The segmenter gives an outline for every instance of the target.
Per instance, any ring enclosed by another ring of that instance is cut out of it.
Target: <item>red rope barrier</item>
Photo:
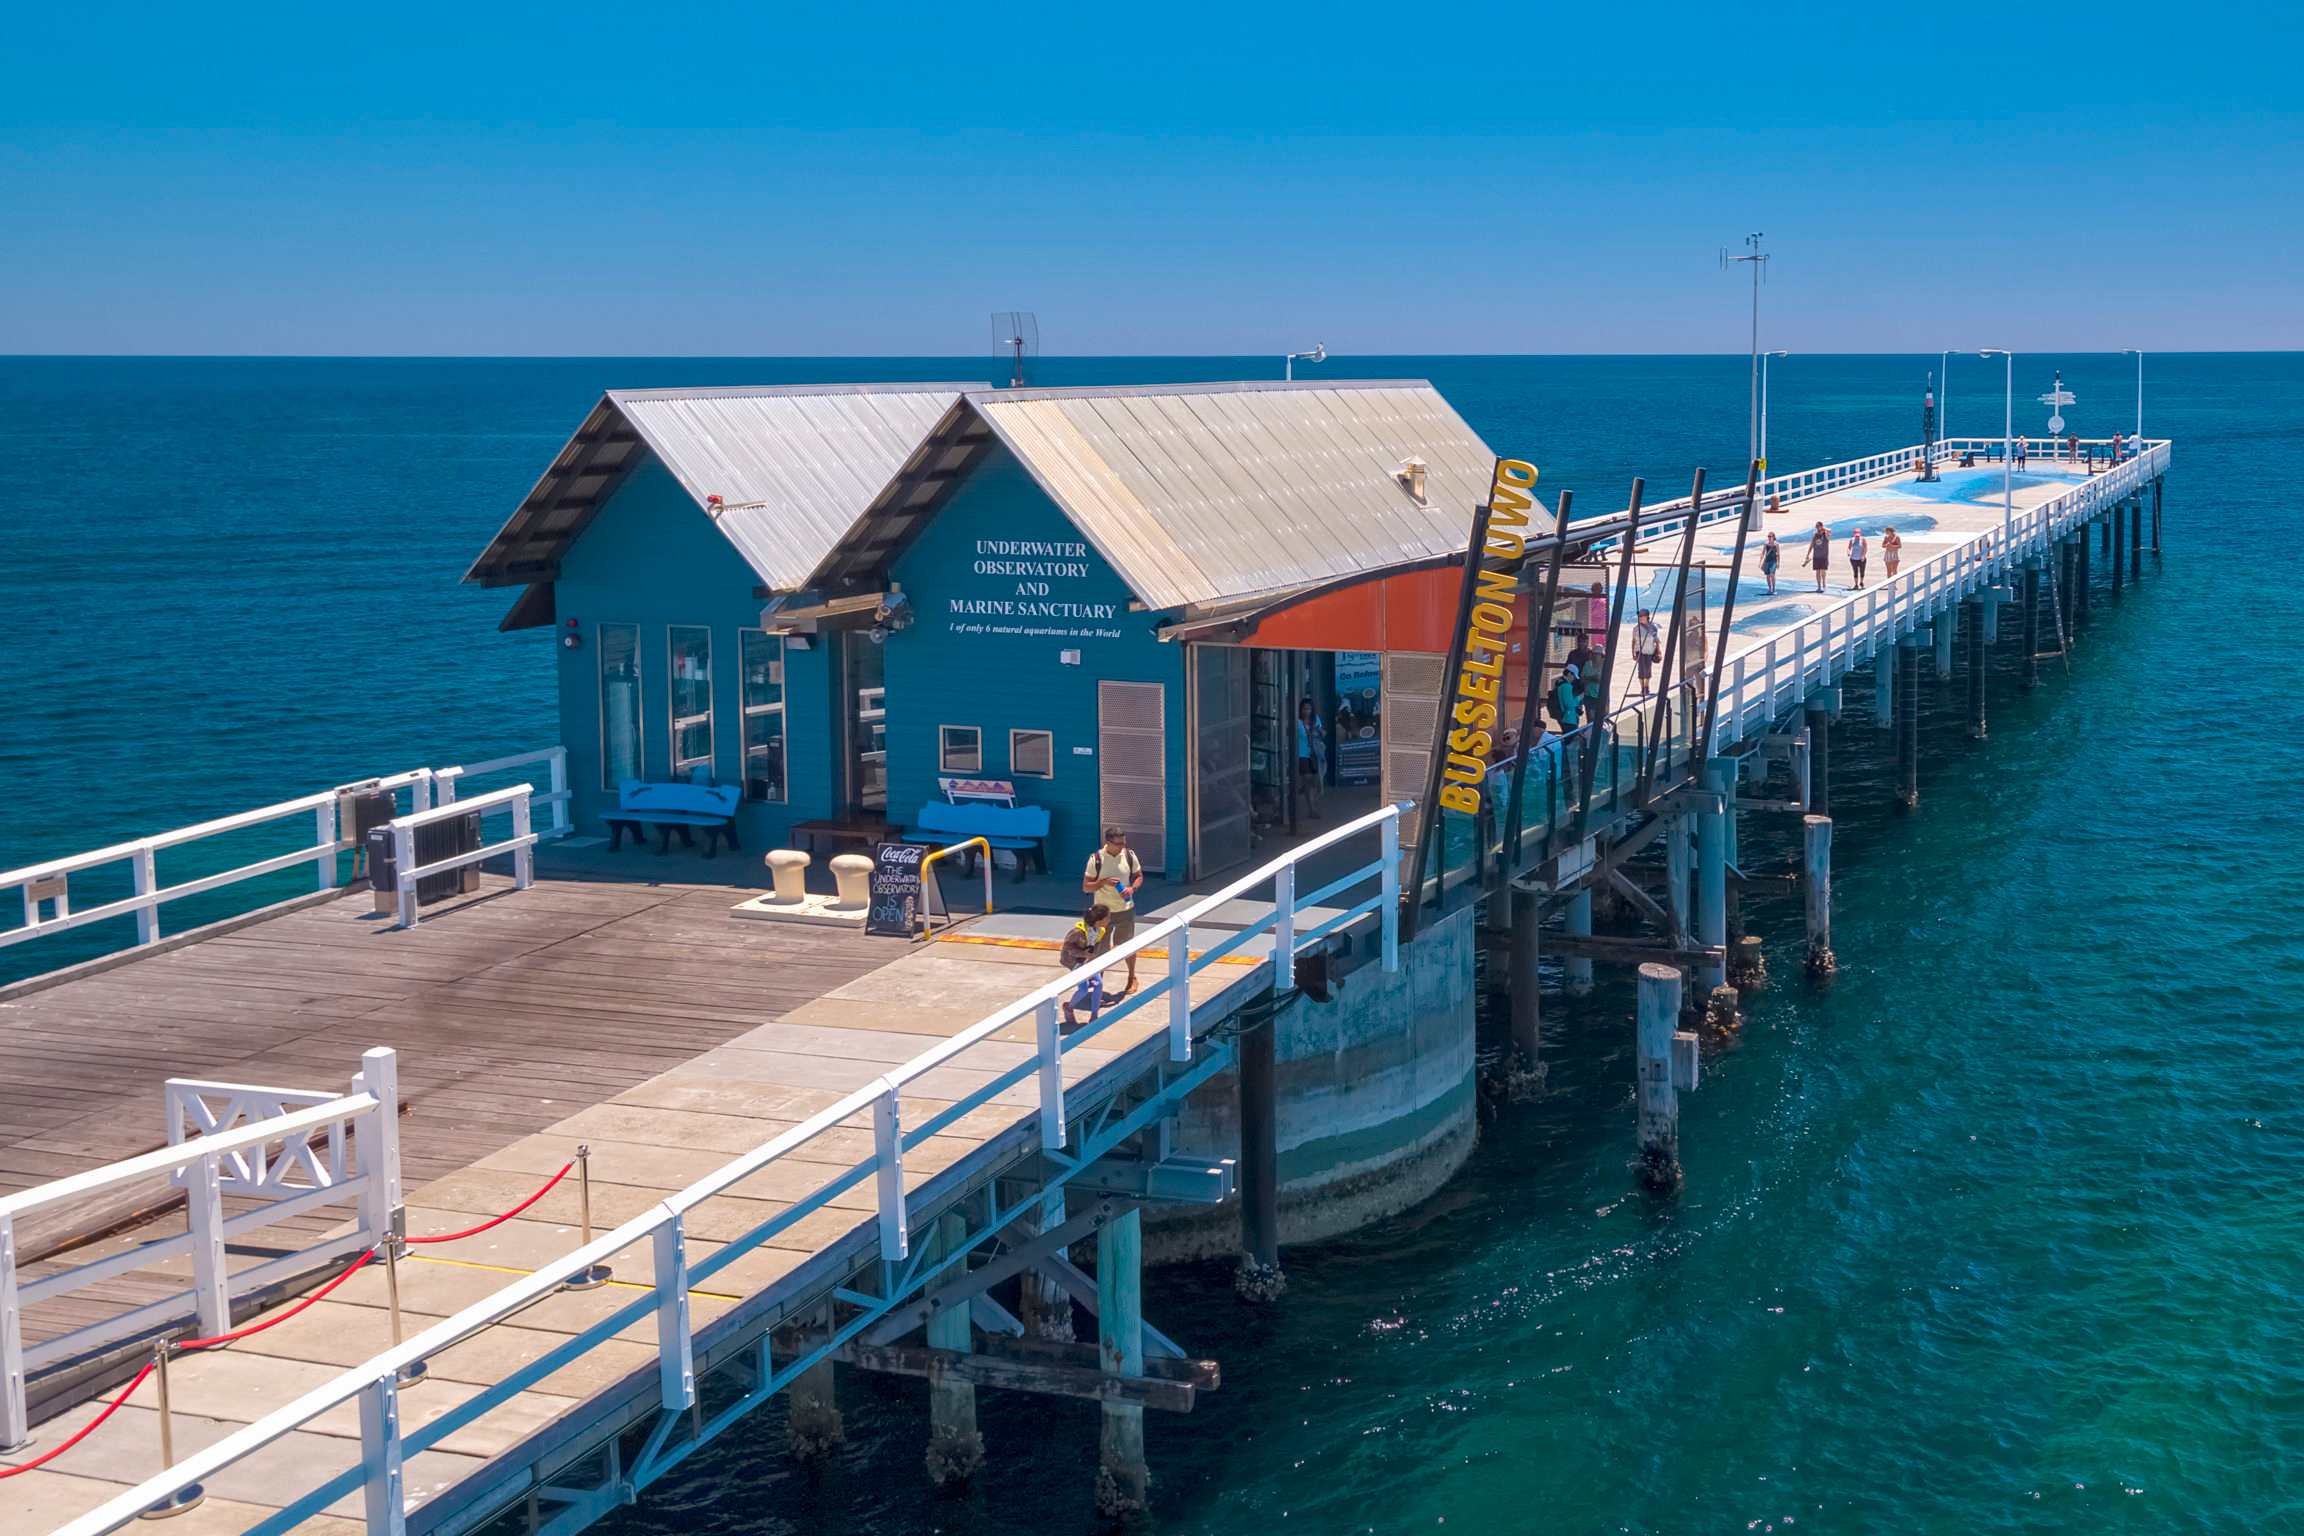
[[[177,1348],[187,1351],[216,1347],[260,1332],[290,1319],[323,1299],[377,1254],[379,1248],[373,1247],[360,1255],[343,1271],[326,1285],[284,1312],[235,1331],[217,1336],[179,1341]]]
[[[572,1159],[542,1187],[522,1203],[503,1214],[463,1231],[447,1234],[427,1236],[410,1236],[404,1240],[410,1244],[428,1244],[448,1242],[482,1233],[515,1217],[539,1201],[577,1165]]]
[[[94,1419],[62,1444],[36,1459],[18,1466],[0,1469],[0,1480],[39,1468],[70,1450],[117,1411],[155,1369],[154,1362],[147,1362],[121,1393]]]

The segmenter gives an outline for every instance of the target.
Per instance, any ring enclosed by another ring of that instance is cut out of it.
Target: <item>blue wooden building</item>
[[[1326,755],[1332,814],[1392,792],[1419,793],[1458,561],[1493,455],[1426,382],[1376,381],[1003,390],[962,383],[612,391],[599,402],[466,577],[523,590],[502,627],[554,626],[562,724],[579,827],[597,828],[623,780],[700,779],[744,788],[738,824],[748,850],[794,843],[796,828],[904,826],[955,777],[1010,780],[1022,802],[1050,808],[1052,867],[1083,861],[1106,824],[1124,825],[1151,870],[1194,878],[1243,863],[1266,832],[1315,812],[1292,781],[1296,705],[1309,698],[1323,728],[1368,750]],[[1384,765],[1354,784],[1337,759]]]

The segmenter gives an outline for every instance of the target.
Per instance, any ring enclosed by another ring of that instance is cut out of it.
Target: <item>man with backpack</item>
[[[1652,669],[1660,662],[1662,650],[1662,636],[1651,610],[1639,609],[1633,639],[1633,652],[1643,697],[1649,695]]]
[[[1105,829],[1103,844],[1091,854],[1084,871],[1083,890],[1106,909],[1105,932],[1108,947],[1124,944],[1134,937],[1133,897],[1144,881],[1140,860],[1126,845],[1125,832],[1116,826]],[[1123,996],[1133,991],[1137,982],[1135,953],[1126,957],[1127,973]]]

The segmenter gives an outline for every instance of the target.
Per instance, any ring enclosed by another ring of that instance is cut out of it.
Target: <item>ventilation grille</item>
[[[1100,824],[1097,834],[1109,826],[1122,828],[1146,872],[1166,873],[1165,686],[1159,683],[1099,681]]]

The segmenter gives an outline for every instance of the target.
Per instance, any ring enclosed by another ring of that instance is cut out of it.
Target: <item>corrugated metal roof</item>
[[[1495,455],[1424,380],[984,391],[967,399],[1143,600],[1154,609],[1219,603],[1460,551],[1469,533],[1473,506],[1487,495]],[[1411,455],[1426,462],[1426,499],[1420,506],[1396,474]]]
[[[938,425],[977,384],[932,383],[714,388],[610,391],[466,576],[492,584],[553,579],[559,559],[638,457],[598,446],[636,439],[659,458],[701,507],[718,495],[717,526],[771,589],[796,589],[908,464]],[[614,471],[594,471],[605,452]]]

